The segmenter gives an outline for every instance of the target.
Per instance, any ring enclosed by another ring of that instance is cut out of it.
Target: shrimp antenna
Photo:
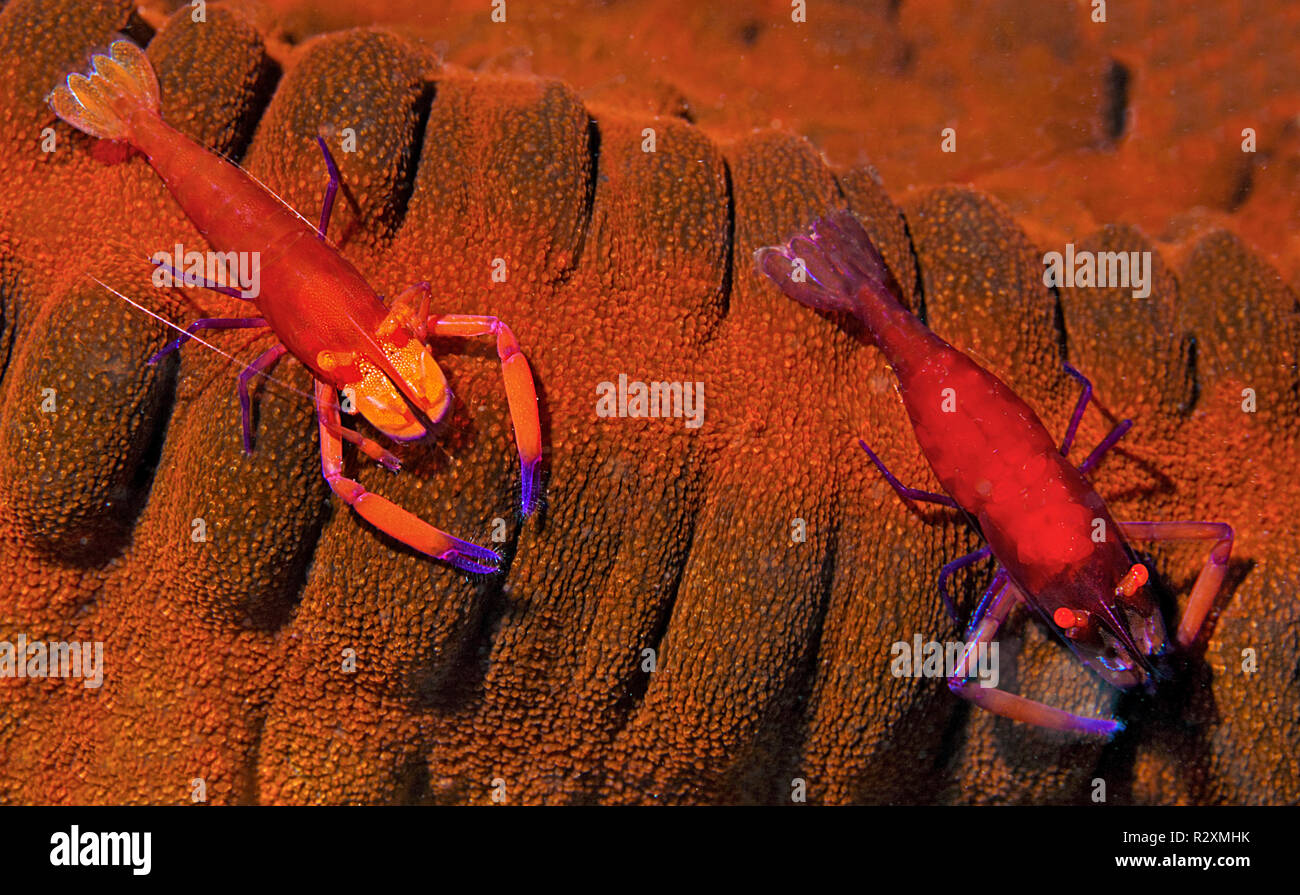
[[[191,333],[184,328],[130,298],[114,288],[87,273],[89,278],[130,305],[167,326],[184,334],[188,334],[190,339],[201,344],[238,365],[245,370],[252,369],[250,365],[199,336]],[[306,398],[314,403],[314,396],[270,375],[264,371],[258,370],[257,374],[287,391]]]

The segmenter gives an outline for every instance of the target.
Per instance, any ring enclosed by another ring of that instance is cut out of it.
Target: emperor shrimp
[[[60,119],[94,138],[126,142],[143,154],[197,229],[217,251],[248,253],[260,258],[260,291],[251,299],[232,287],[205,281],[204,286],[250,302],[257,312],[247,317],[198,319],[150,360],[152,364],[202,330],[268,328],[280,341],[245,368],[238,379],[244,451],[252,452],[249,383],[289,353],[308,367],[315,379],[314,397],[320,436],[323,474],[331,489],[369,523],[416,550],[469,572],[493,573],[501,559],[495,552],[444,532],[343,474],[342,446],[345,440],[395,473],[400,461],[376,442],[342,425],[338,392],[354,397],[357,410],[384,435],[397,442],[418,439],[446,415],[452,397],[445,376],[424,342],[428,336],[495,336],[521,469],[521,510],[527,517],[536,504],[536,469],[543,451],[533,375],[512,329],[496,317],[458,314],[430,315],[431,286],[418,282],[387,305],[326,236],[341,174],[325,142],[318,138],[329,177],[318,226],[312,226],[272,192],[239,168],[178,132],[161,118],[158,81],[143,50],[127,40],[114,41],[107,55],[94,54],[88,75],[73,73],[50,94],[49,104]]]
[[[1091,382],[1068,364],[1064,367],[1083,387],[1059,447],[1035,412],[1000,379],[930,330],[901,304],[899,286],[855,215],[843,210],[813,222],[808,234],[756,252],[756,265],[791,299],[818,310],[853,314],[891,365],[918,443],[944,494],[904,486],[864,441],[858,443],[900,498],[959,509],[984,537],[985,546],[942,567],[937,586],[953,619],[960,621],[946,585],[954,571],[991,557],[998,568],[967,626],[966,649],[948,683],[954,693],[995,714],[1048,728],[1109,737],[1124,727],[1121,720],[1082,716],[977,682],[974,672],[976,650],[993,639],[1015,605],[1021,602],[1064,641],[1079,659],[1115,688],[1152,690],[1163,673],[1156,661],[1170,652],[1170,644],[1145,564],[1138,561],[1128,541],[1196,540],[1210,543],[1209,555],[1194,584],[1172,643],[1184,651],[1194,643],[1225,578],[1233,540],[1232,527],[1220,521],[1115,521],[1087,475],[1132,425],[1125,419],[1076,467],[1067,457],[1092,392]]]

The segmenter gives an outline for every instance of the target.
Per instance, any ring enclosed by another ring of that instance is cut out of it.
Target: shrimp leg
[[[905,486],[892,474],[864,440],[859,439],[860,445],[886,480],[903,500],[934,503],[951,508],[957,508],[956,502],[948,496]],[[957,625],[962,624],[955,602],[947,588],[947,580],[953,573],[966,566],[990,556],[991,550],[987,546],[954,560],[940,569],[938,584],[941,597],[950,616]]]
[[[967,630],[970,631],[980,624],[989,608],[990,601],[998,595],[1008,580],[1008,574],[1003,566],[998,565],[993,579],[982,596],[980,602],[971,617]]]
[[[1159,541],[1176,540],[1214,540],[1211,551],[1194,584],[1175,638],[1180,647],[1186,648],[1194,642],[1225,578],[1234,536],[1232,527],[1225,523],[1197,521],[1157,521],[1153,522],[1120,522],[1120,529],[1125,536],[1137,540]]]
[[[1079,425],[1093,392],[1092,383],[1086,376],[1066,362],[1063,366],[1066,372],[1082,384],[1083,389],[1073,412],[1060,448],[1061,456],[1067,456],[1072,445]],[[1126,419],[1118,423],[1107,436],[1077,468],[1082,473],[1086,473],[1097,464],[1100,460],[1129,430],[1133,424],[1132,419]]]
[[[427,281],[420,281],[407,288],[392,301],[390,316],[407,323],[419,339],[423,340],[427,338],[431,295],[431,284]],[[418,304],[414,303],[416,294],[422,296]]]
[[[244,301],[255,301],[253,297],[245,296],[243,292],[235,287],[223,285],[203,278],[178,272],[172,265],[164,261],[160,261],[150,258],[150,263],[167,270],[174,283],[183,283],[189,285],[196,285]]]
[[[960,626],[962,623],[958,613],[956,605],[947,587],[947,580],[954,573],[962,568],[984,559],[991,555],[991,548],[986,546],[950,562],[941,568],[939,576],[938,585],[945,607],[953,621]]]
[[[237,387],[241,410],[241,420],[244,454],[252,454],[251,400],[249,393],[249,384],[252,378],[268,369],[288,351],[282,344],[277,344],[258,357],[239,374]]]
[[[224,330],[229,329],[260,328],[268,326],[267,321],[263,318],[203,318],[196,320],[187,327],[184,333],[167,344],[147,360],[147,365],[154,365],[161,359],[173,351],[177,350],[191,339],[195,332],[205,329],[215,329]]]
[[[987,607],[973,620],[966,647],[954,673],[948,680],[949,689],[955,694],[990,712],[1018,721],[1057,730],[1110,736],[1124,728],[1123,721],[1092,718],[1068,712],[997,688],[981,686],[975,671],[975,659],[980,644],[990,643],[1018,600],[1024,599],[1022,592],[1005,578],[1005,572],[1000,571],[994,582],[995,586],[1004,581],[989,601],[986,594]]]
[[[432,335],[465,337],[495,334],[510,414],[513,422],[516,443],[521,463],[521,504],[523,516],[528,516],[534,508],[536,467],[542,457],[541,433],[535,387],[531,370],[514,334],[506,324],[492,316],[464,315],[446,315],[428,318],[427,329]]]
[[[1131,428],[1134,422],[1130,419],[1126,419],[1118,423],[1106,437],[1077,468],[1079,472],[1085,474],[1089,472],[1102,458]]]
[[[464,541],[436,528],[388,500],[368,491],[358,482],[342,475],[342,439],[339,434],[342,429],[337,393],[328,385],[317,380],[315,387],[316,403],[319,423],[323,474],[331,489],[375,527],[419,551],[444,561],[464,571],[484,573],[496,573],[500,557],[492,551],[469,542]]]
[[[1082,391],[1078,399],[1060,447],[1060,452],[1063,457],[1068,455],[1084,413],[1093,393],[1093,387],[1091,381],[1079,371],[1067,362],[1063,365],[1064,371],[1082,384]]]
[[[317,230],[317,236],[321,241],[325,240],[328,227],[337,192],[341,182],[341,174],[323,136],[317,136],[316,141],[324,156],[325,163],[329,174],[329,182],[327,186],[319,223]]]
[[[933,503],[952,508],[958,508],[956,501],[946,495],[929,492],[905,486],[887,469],[883,463],[863,440],[859,439],[860,445],[888,482],[902,499]]]

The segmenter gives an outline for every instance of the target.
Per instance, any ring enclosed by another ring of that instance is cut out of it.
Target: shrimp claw
[[[532,513],[536,502],[536,468],[542,457],[541,435],[536,392],[531,370],[514,334],[506,324],[494,316],[462,315],[444,315],[428,318],[427,329],[433,335],[466,337],[495,334],[509,409],[513,424],[516,443],[521,465],[521,512],[526,517]]]
[[[1214,542],[1209,555],[1193,586],[1175,638],[1180,647],[1187,648],[1195,642],[1225,578],[1233,544],[1234,534],[1232,527],[1226,523],[1199,521],[1142,521],[1119,523],[1124,536],[1137,540],[1159,541],[1174,540],[1208,540]]]
[[[375,527],[415,549],[464,571],[489,574],[497,571],[501,558],[492,551],[455,537],[433,526],[383,497],[369,492],[359,482],[342,475],[342,428],[337,395],[329,385],[318,381],[315,386],[321,445],[323,475],[333,491]]]
[[[991,642],[1016,603],[1024,598],[1023,593],[1000,572],[994,583],[999,586],[981,617],[974,621],[967,636],[967,645],[953,675],[947,680],[950,691],[986,710],[1018,721],[1056,730],[1109,737],[1125,729],[1124,721],[1089,717],[1065,711],[1028,698],[993,687],[983,686],[973,673],[975,655],[979,645]]]

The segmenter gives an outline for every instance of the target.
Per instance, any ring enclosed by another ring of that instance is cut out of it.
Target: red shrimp
[[[202,284],[255,305],[256,317],[198,319],[149,362],[181,347],[197,330],[268,327],[280,342],[246,367],[238,382],[245,452],[252,450],[248,383],[288,352],[307,366],[314,376],[323,473],[332,490],[374,526],[415,549],[469,572],[494,572],[501,559],[495,552],[447,534],[342,474],[342,442],[348,441],[394,472],[401,465],[392,453],[341,424],[338,391],[344,391],[370,423],[392,440],[418,439],[446,414],[452,396],[443,373],[423,341],[428,336],[495,336],[521,465],[521,509],[526,518],[535,505],[535,473],[542,451],[536,394],[531,370],[510,327],[493,316],[429,315],[430,284],[418,283],[386,305],[351,263],[325,237],[340,177],[325,142],[318,138],[330,177],[318,227],[314,226],[246,172],[178,132],[161,119],[158,82],[144,51],[127,40],[114,41],[107,55],[93,55],[88,77],[74,72],[50,94],[49,104],[60,119],[93,137],[126,142],[144,155],[198,231],[218,251],[245,253],[259,262],[260,290],[254,298],[216,282]]]
[[[1126,540],[1212,540],[1211,552],[1193,587],[1174,641],[1184,650],[1194,643],[1225,577],[1234,535],[1228,524],[1211,522],[1116,522],[1085,475],[1131,426],[1131,420],[1122,421],[1078,468],[1066,458],[1092,391],[1091,384],[1067,363],[1066,370],[1084,385],[1060,448],[1034,411],[997,377],[935,334],[901,304],[899,286],[854,214],[843,210],[814,222],[808,235],[795,236],[787,245],[759,249],[755,263],[788,297],[817,310],[853,313],[891,364],[920,448],[945,493],[939,494],[902,486],[864,441],[858,442],[901,498],[959,508],[983,536],[986,546],[943,567],[938,586],[955,620],[958,616],[944,584],[953,571],[992,555],[999,568],[967,627],[967,647],[948,684],[955,693],[994,713],[1047,728],[1110,736],[1124,727],[1121,720],[1084,717],[979,683],[973,675],[975,648],[990,641],[1015,604],[1021,601],[1064,640],[1078,658],[1114,687],[1152,689],[1165,672],[1154,661],[1170,652],[1159,606],[1148,585],[1148,569],[1136,559]]]

